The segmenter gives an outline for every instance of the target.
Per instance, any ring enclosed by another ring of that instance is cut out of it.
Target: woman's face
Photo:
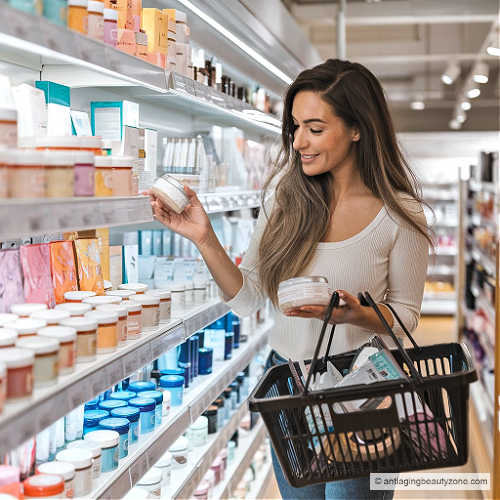
[[[318,175],[327,172],[354,161],[356,155],[351,144],[359,139],[359,133],[354,129],[347,127],[343,120],[334,114],[330,105],[323,100],[317,92],[311,91],[300,91],[295,96],[292,108],[292,115],[295,128],[293,145],[293,149],[300,153],[303,171],[308,176]]]

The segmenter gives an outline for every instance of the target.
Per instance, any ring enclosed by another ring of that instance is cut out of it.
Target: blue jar
[[[139,408],[140,412],[140,433],[141,435],[149,433],[153,431],[155,426],[155,400],[148,398],[137,397],[129,401],[129,405],[133,407]]]
[[[129,422],[130,426],[129,437],[129,444],[137,443],[139,436],[139,424],[140,412],[139,408],[129,406],[113,409],[111,412],[111,416],[121,418],[127,418]]]
[[[127,402],[125,401],[119,400],[110,399],[102,401],[99,404],[99,409],[105,410],[109,412],[114,409],[117,408],[127,406]]]
[[[199,350],[199,375],[207,375],[212,373],[213,355],[213,349],[210,347],[200,347]]]
[[[199,337],[196,335],[192,335],[188,340],[190,347],[192,370],[193,378],[197,377],[199,369],[198,366],[198,361]]]
[[[171,395],[171,406],[182,406],[183,395],[184,377],[177,375],[165,375],[160,378],[160,385],[163,390],[168,390]]]
[[[87,434],[86,433],[100,429],[99,425],[100,421],[108,417],[109,417],[109,412],[105,410],[92,410],[84,411],[84,422],[83,435]]]
[[[224,360],[228,360],[232,358],[233,342],[233,332],[226,332],[225,337],[225,343]]]
[[[190,383],[192,379],[191,372],[191,364],[190,347],[188,341],[186,341],[180,345],[178,364],[179,368],[184,369],[185,373],[185,383],[184,381],[185,388],[188,388]]]
[[[47,0],[43,2],[43,15],[48,19],[54,23],[61,26],[66,26],[67,22],[67,0]]]
[[[163,393],[159,391],[146,391],[140,393],[141,398],[153,399],[155,402],[155,426],[159,426],[162,422],[163,404]]]
[[[85,436],[84,440],[99,446],[101,449],[101,472],[103,473],[110,472],[118,468],[119,458],[119,446],[120,436],[117,431],[105,430],[98,430],[96,431],[90,432]]]
[[[110,394],[110,400],[121,400],[127,402],[127,405],[129,400],[134,398],[138,396],[137,395],[136,393],[132,391],[117,391]]]
[[[90,410],[94,410],[98,409],[98,407],[99,399],[97,398],[86,402],[84,405],[84,409],[85,411]]]
[[[240,320],[238,319],[234,319],[232,323],[232,330],[234,335],[233,342],[233,348],[238,349],[240,345]]]
[[[185,370],[180,368],[174,368],[170,369],[164,369],[160,370],[160,372],[162,376],[167,375],[178,375],[184,377]]]
[[[130,426],[129,422],[127,418],[119,418],[113,417],[101,420],[99,425],[105,430],[109,430],[116,431],[120,435],[119,446],[119,459],[126,457],[128,454],[129,434]]]
[[[134,381],[136,382],[131,382],[128,387],[128,390],[133,392],[138,393],[146,391],[151,391],[156,389],[156,387],[154,383],[149,381]]]

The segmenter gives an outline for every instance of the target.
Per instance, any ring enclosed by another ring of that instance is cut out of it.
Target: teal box
[[[158,256],[163,256],[163,230],[154,230],[153,233],[153,255]]]
[[[70,88],[66,86],[53,82],[47,81],[35,81],[36,88],[37,88],[43,91],[45,95],[45,99],[47,104],[56,104],[68,107],[70,107]]]
[[[123,130],[125,126],[135,127],[139,127],[139,105],[133,102],[124,100],[125,101],[94,101],[90,103],[91,113],[91,120],[92,134],[101,137],[105,140],[121,141],[123,137]]]

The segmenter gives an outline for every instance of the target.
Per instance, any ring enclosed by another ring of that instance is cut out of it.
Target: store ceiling
[[[500,58],[484,53],[484,43],[498,17],[499,9],[499,0],[385,0],[377,1],[347,0],[346,18],[346,40],[347,58],[364,64],[378,76],[386,91],[400,130],[435,130],[448,129],[455,108],[460,99],[465,81],[481,53],[490,70],[489,82],[481,87],[481,96],[471,101],[472,107],[462,128],[466,130],[498,130],[500,86],[498,77]],[[323,59],[336,56],[336,19],[338,2],[329,0],[282,0]],[[460,68],[460,75],[452,85],[443,85],[441,78],[451,60],[456,61]],[[423,112],[410,109],[410,103],[418,98],[424,101],[427,120],[419,116]]]

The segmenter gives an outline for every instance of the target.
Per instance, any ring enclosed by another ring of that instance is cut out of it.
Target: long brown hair
[[[382,87],[376,77],[366,68],[360,64],[336,59],[330,59],[325,62],[301,73],[288,89],[284,103],[282,133],[282,148],[274,169],[263,189],[263,207],[268,192],[277,179],[273,206],[261,239],[259,249],[259,277],[264,289],[273,303],[277,305],[277,291],[280,282],[299,275],[311,261],[317,244],[326,234],[330,219],[330,210],[333,194],[333,177],[330,172],[314,176],[306,176],[303,171],[299,153],[293,149],[294,127],[292,112],[293,101],[297,93],[305,90],[317,92],[332,108],[334,113],[345,122],[346,126],[359,130],[360,140],[354,143],[357,165],[363,182],[376,197],[382,200],[389,210],[424,236],[432,247],[432,240],[418,204],[422,204],[421,191],[416,177],[406,161],[398,145],[392,121]],[[401,194],[413,202],[402,201]]]

